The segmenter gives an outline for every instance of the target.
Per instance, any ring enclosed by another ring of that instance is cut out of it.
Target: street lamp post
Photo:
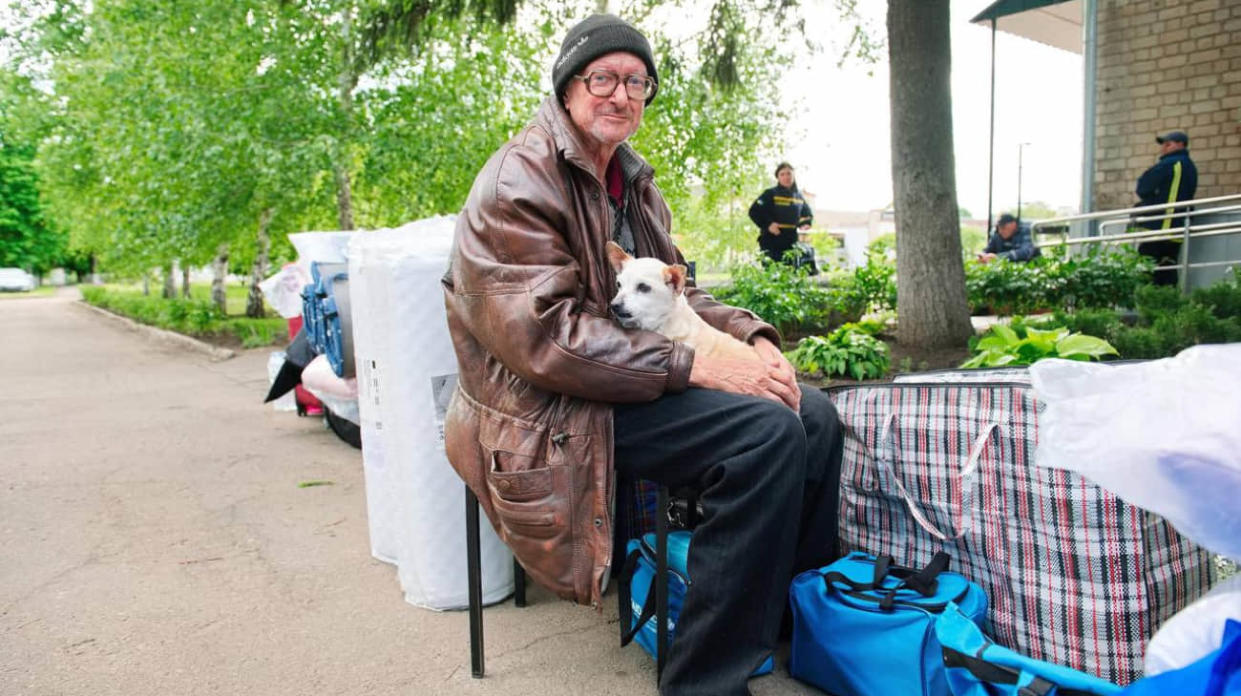
[[[1023,148],[1032,143],[1026,142],[1021,142],[1018,147],[1018,170],[1017,193],[1017,205],[1016,216],[1018,220],[1021,220],[1022,181],[1022,162]]]

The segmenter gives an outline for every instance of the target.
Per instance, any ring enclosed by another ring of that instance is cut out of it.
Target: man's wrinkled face
[[[644,108],[644,101],[640,99],[631,99],[626,91],[623,78],[629,75],[647,76],[647,72],[643,61],[633,54],[622,52],[614,52],[597,58],[582,69],[579,75],[587,75],[596,70],[611,71],[622,78],[612,94],[606,97],[597,97],[590,94],[582,80],[571,80],[565,94],[564,101],[565,107],[574,123],[582,133],[603,146],[616,146],[623,142],[635,132],[640,124]]]

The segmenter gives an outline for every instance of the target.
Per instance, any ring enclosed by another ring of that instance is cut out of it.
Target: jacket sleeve
[[[634,402],[651,400],[666,392],[683,391],[687,386],[694,351],[688,346],[651,332],[625,330],[608,316],[606,307],[593,306],[583,293],[583,273],[565,235],[566,230],[578,222],[565,213],[573,208],[558,168],[537,161],[538,155],[518,146],[509,146],[496,155],[501,161],[486,168],[475,185],[458,222],[451,273],[452,285],[449,309],[485,349],[509,369],[538,388],[592,400]]]
[[[771,222],[770,201],[770,190],[763,192],[750,207],[748,213],[751,220],[761,231],[765,231]]]
[[[1152,203],[1165,202],[1167,197],[1168,181],[1171,170],[1164,159],[1142,173],[1137,182],[1136,193],[1141,201]]]
[[[999,234],[995,232],[992,232],[985,247],[983,249],[981,253],[987,253],[998,254],[1000,250],[999,244],[1000,240]]]
[[[811,225],[813,222],[813,212],[809,203],[804,201],[804,195],[799,218],[798,227]]]
[[[1016,241],[1016,247],[1012,249],[999,254],[1009,260],[1021,262],[1030,260],[1041,254],[1039,249],[1034,246],[1032,239],[1028,231],[1019,231],[1017,235],[1020,235]]]

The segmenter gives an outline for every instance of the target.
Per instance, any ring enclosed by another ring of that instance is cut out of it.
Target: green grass
[[[143,295],[140,288],[136,286],[105,285],[105,286],[81,286],[84,301],[148,325],[222,343],[238,343],[245,349],[285,343],[287,339],[287,321],[280,317],[249,318],[243,315],[247,291],[246,287],[229,287],[227,299],[228,313],[222,313],[209,300],[210,288],[191,285],[191,298],[164,299],[157,294]]]
[[[30,298],[35,297],[48,297],[54,295],[57,289],[55,286],[46,285],[38,287],[31,291],[27,292],[0,292],[0,300],[5,299]]]

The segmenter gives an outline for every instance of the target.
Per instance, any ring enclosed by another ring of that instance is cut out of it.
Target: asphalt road
[[[76,695],[263,694],[656,694],[653,663],[638,647],[618,648],[615,602],[605,602],[603,614],[559,600],[533,587],[528,608],[516,609],[510,601],[486,610],[487,677],[470,678],[466,615],[462,612],[435,613],[405,604],[393,568],[370,557],[361,456],[313,419],[275,411],[259,403],[267,387],[267,350],[246,351],[224,362],[140,335],[85,308],[68,289],[51,298],[0,298],[0,694]],[[819,693],[778,674],[750,682],[755,695]],[[298,488],[299,481],[330,480],[333,485]]]

